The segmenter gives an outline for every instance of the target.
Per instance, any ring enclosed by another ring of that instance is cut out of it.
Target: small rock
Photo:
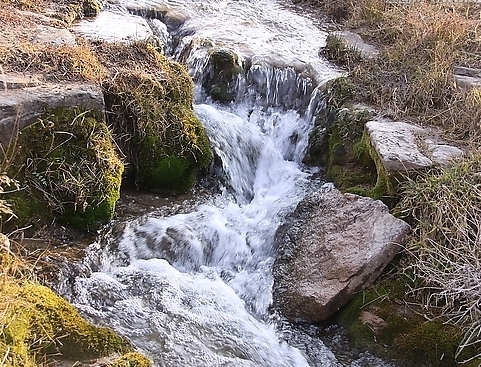
[[[375,333],[386,326],[386,321],[378,316],[372,313],[367,311],[363,311],[360,316],[360,322],[364,324],[371,328]]]
[[[9,252],[10,250],[10,242],[8,238],[8,237],[1,233],[0,234],[0,251],[4,251]]]
[[[376,59],[379,55],[379,50],[374,46],[364,42],[359,34],[349,31],[338,31],[330,33],[330,35],[334,36],[342,40],[348,48],[356,49],[360,54],[362,58],[369,59]]]
[[[77,46],[75,35],[67,29],[62,29],[44,25],[38,25],[35,37],[34,36],[33,42],[38,43],[59,46],[64,45],[73,46]]]

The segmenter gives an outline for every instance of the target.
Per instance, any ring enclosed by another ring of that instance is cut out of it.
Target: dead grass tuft
[[[0,46],[0,64],[4,66],[5,72],[12,71],[24,73],[28,73],[39,72],[44,74],[46,79],[54,81],[71,80],[84,80],[94,82],[101,83],[106,75],[106,71],[103,65],[99,61],[86,42],[82,43],[78,46],[55,46],[36,44],[29,42],[25,42],[15,48]]]
[[[465,330],[464,338],[458,349],[457,356],[468,346],[480,347],[481,343],[479,336],[481,325],[478,321],[481,317],[481,177],[481,152],[478,151],[450,168],[437,168],[420,176],[415,180],[409,180],[404,184],[403,199],[400,205],[406,215],[414,219],[417,224],[408,252],[411,257],[410,265],[405,268],[407,272],[415,275],[421,285],[413,292],[423,296],[421,300],[425,309],[440,313],[450,323],[461,326]]]

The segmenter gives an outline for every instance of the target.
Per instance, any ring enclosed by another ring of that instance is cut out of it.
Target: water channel
[[[110,7],[117,11],[146,16],[155,8],[156,19],[149,18],[148,22],[166,44],[166,53],[187,65],[196,85],[195,112],[205,127],[217,156],[218,166],[214,169],[216,185],[197,190],[194,198],[179,204],[157,208],[139,217],[115,221],[100,231],[98,238],[89,248],[83,263],[84,272],[77,276],[72,286],[59,286],[59,291],[77,307],[85,317],[97,324],[108,326],[127,337],[158,366],[181,367],[248,366],[256,367],[345,366],[391,366],[367,354],[347,360],[340,358],[318,338],[315,326],[296,327],[269,310],[273,280],[271,269],[275,258],[273,239],[277,228],[312,187],[315,168],[305,166],[302,162],[307,146],[315,109],[320,108],[321,94],[317,87],[327,80],[339,75],[339,71],[317,55],[327,35],[309,14],[289,8],[275,0],[204,0],[143,0],[135,1],[119,0]],[[237,80],[235,102],[224,104],[214,103],[202,89],[210,49],[226,48],[236,53],[249,70]]]

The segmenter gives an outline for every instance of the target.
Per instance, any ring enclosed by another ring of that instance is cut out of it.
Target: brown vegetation
[[[399,270],[409,276],[414,285],[411,295],[418,297],[417,311],[421,310],[423,317],[440,318],[443,322],[459,326],[465,335],[456,352],[457,361],[479,359],[480,336],[481,293],[480,289],[481,257],[480,249],[481,223],[480,165],[481,155],[478,149],[481,142],[481,90],[477,88],[464,89],[457,85],[454,72],[456,67],[481,68],[480,5],[475,3],[436,3],[420,1],[399,3],[382,0],[362,0],[357,2],[345,1],[310,2],[320,6],[335,20],[361,34],[365,40],[377,45],[381,51],[379,59],[344,63],[350,75],[342,81],[349,98],[346,102],[363,102],[396,119],[405,119],[427,126],[432,125],[442,127],[448,138],[470,148],[473,152],[451,167],[437,167],[412,179],[406,178],[398,193],[401,201],[396,210],[413,224],[414,232]],[[341,62],[347,57],[340,51]],[[465,353],[468,348],[471,354],[468,358]]]

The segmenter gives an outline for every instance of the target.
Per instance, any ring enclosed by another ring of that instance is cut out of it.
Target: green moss
[[[120,195],[120,187],[123,169],[123,165],[116,153],[110,133],[101,113],[75,108],[60,107],[46,112],[38,122],[23,129],[18,139],[19,153],[16,166],[21,168],[16,177],[25,186],[24,190],[12,196],[13,209],[19,218],[18,223],[24,223],[38,219],[46,221],[53,217],[61,223],[84,229],[91,229],[109,221],[113,215],[116,202]]]
[[[1,317],[4,322],[0,330],[0,348],[6,349],[7,364],[13,366],[33,366],[43,362],[46,356],[53,354],[72,360],[87,360],[116,353],[125,353],[133,350],[130,343],[107,328],[95,327],[80,316],[73,306],[46,287],[30,282],[21,283],[10,278],[2,278],[0,303],[4,306]]]
[[[143,189],[158,189],[176,193],[189,191],[194,184],[198,170],[206,166],[213,158],[209,141],[202,125],[195,115],[192,107],[193,97],[193,83],[185,68],[179,64],[167,59],[147,44],[133,44],[136,57],[150,60],[150,71],[136,72],[126,68],[117,74],[114,82],[106,84],[110,122],[114,129],[118,144],[132,166],[137,186]]]
[[[111,367],[151,367],[152,365],[151,361],[148,358],[137,352],[129,352],[131,353],[127,353],[116,360],[112,363]]]
[[[353,347],[369,350],[380,357],[403,362],[414,363],[418,366],[443,367],[453,367],[458,364],[455,355],[462,338],[462,331],[460,327],[444,324],[441,319],[428,321],[405,303],[411,282],[407,277],[398,275],[394,277],[385,277],[370,289],[360,293],[344,308],[338,314],[335,321],[346,328]],[[385,326],[376,329],[362,322],[361,317],[362,312],[369,312],[384,320]],[[462,360],[473,353],[472,347],[457,358]]]
[[[32,346],[46,354],[60,352],[65,358],[76,359],[84,359],[110,355],[115,352],[124,352],[132,349],[129,343],[109,329],[94,326],[80,316],[73,306],[47,288],[33,283],[25,283],[20,292],[20,297],[24,299],[29,306],[26,312],[29,318],[29,334],[26,341],[31,349]]]
[[[207,76],[204,82],[204,87],[212,98],[213,100],[223,102],[232,102],[235,98],[235,78],[243,70],[238,56],[233,51],[229,50],[219,49],[212,52],[209,58],[210,68]]]
[[[376,168],[369,154],[369,150],[362,138],[364,126],[365,122],[369,119],[370,115],[367,111],[361,110],[352,110],[345,108],[340,109],[334,109],[330,114],[335,113],[335,117],[329,127],[328,146],[326,162],[326,175],[341,191],[354,193],[367,196],[371,196],[371,191],[376,181]]]

